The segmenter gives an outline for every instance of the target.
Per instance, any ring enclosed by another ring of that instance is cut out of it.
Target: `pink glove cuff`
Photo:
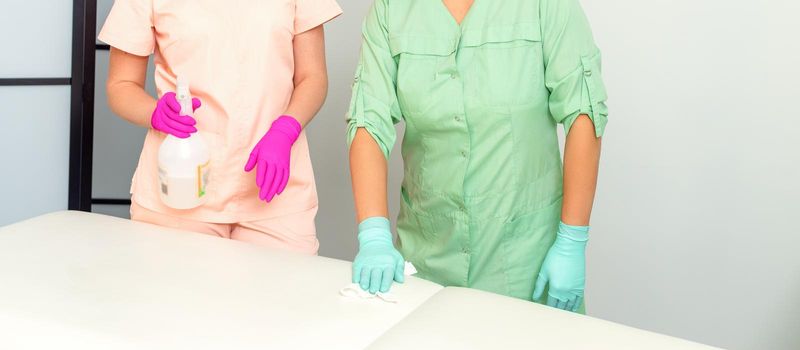
[[[274,131],[279,132],[286,135],[290,140],[292,144],[294,144],[302,131],[302,126],[296,119],[291,116],[287,115],[282,115],[273,122],[271,126],[270,131]]]

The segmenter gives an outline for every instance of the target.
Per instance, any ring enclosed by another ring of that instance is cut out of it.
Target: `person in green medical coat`
[[[388,291],[392,282],[403,282],[403,260],[414,263],[418,276],[446,286],[470,287],[551,305],[565,310],[584,312],[585,254],[600,154],[600,142],[607,120],[606,95],[601,76],[601,60],[587,20],[577,0],[376,0],[364,23],[362,51],[355,78],[351,105],[347,116],[352,179],[359,225],[359,251],[353,265],[353,281],[372,293]],[[387,159],[396,139],[395,123],[405,122],[403,143],[404,179],[402,184],[397,249],[393,244],[386,199]],[[556,126],[563,123],[567,135],[562,169]]]

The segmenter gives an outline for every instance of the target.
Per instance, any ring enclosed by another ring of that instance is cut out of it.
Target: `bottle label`
[[[206,188],[208,181],[210,170],[210,161],[202,165],[198,166],[197,172],[198,176],[197,175],[198,185],[198,197],[203,197],[206,193]]]
[[[168,189],[167,176],[165,171],[160,167],[159,166],[158,171],[159,180],[161,191],[164,195],[168,195]]]

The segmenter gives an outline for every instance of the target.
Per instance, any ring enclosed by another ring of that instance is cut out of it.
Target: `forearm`
[[[564,160],[564,191],[561,221],[568,225],[585,226],[589,225],[596,188],[601,148],[601,139],[596,137],[593,122],[585,115],[581,115],[573,124],[566,140]]]
[[[154,98],[147,93],[144,87],[147,71],[148,57],[136,56],[112,47],[110,52],[109,69],[109,74],[106,86],[109,106],[113,112],[131,123],[147,128],[151,126],[150,121],[157,102]]]
[[[319,26],[306,32],[296,35],[293,42],[295,62],[294,81],[294,90],[285,114],[292,116],[305,128],[318,113],[326,98],[328,86],[327,69],[325,57],[325,51],[324,30],[323,26]]]
[[[156,106],[157,101],[145,91],[143,87],[133,82],[123,81],[122,82],[110,83],[107,88],[108,101],[112,111],[124,119],[134,124],[144,127],[149,128],[152,114]]]
[[[295,88],[288,107],[285,113],[295,118],[303,127],[307,126],[320,110],[326,99],[328,86],[327,76],[323,74],[316,76],[310,76],[297,81]]]
[[[377,143],[365,129],[359,127],[350,149],[350,158],[351,176],[358,222],[371,217],[388,217],[387,186],[387,161]]]

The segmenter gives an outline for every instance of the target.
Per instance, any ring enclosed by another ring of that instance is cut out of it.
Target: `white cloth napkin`
[[[378,299],[390,303],[398,303],[399,301],[390,293],[383,293],[379,292],[375,294],[370,293],[361,289],[360,284],[352,283],[346,286],[339,291],[339,294],[344,297],[366,299]],[[404,273],[407,277],[417,273],[416,269],[411,263],[406,261],[404,268]]]

